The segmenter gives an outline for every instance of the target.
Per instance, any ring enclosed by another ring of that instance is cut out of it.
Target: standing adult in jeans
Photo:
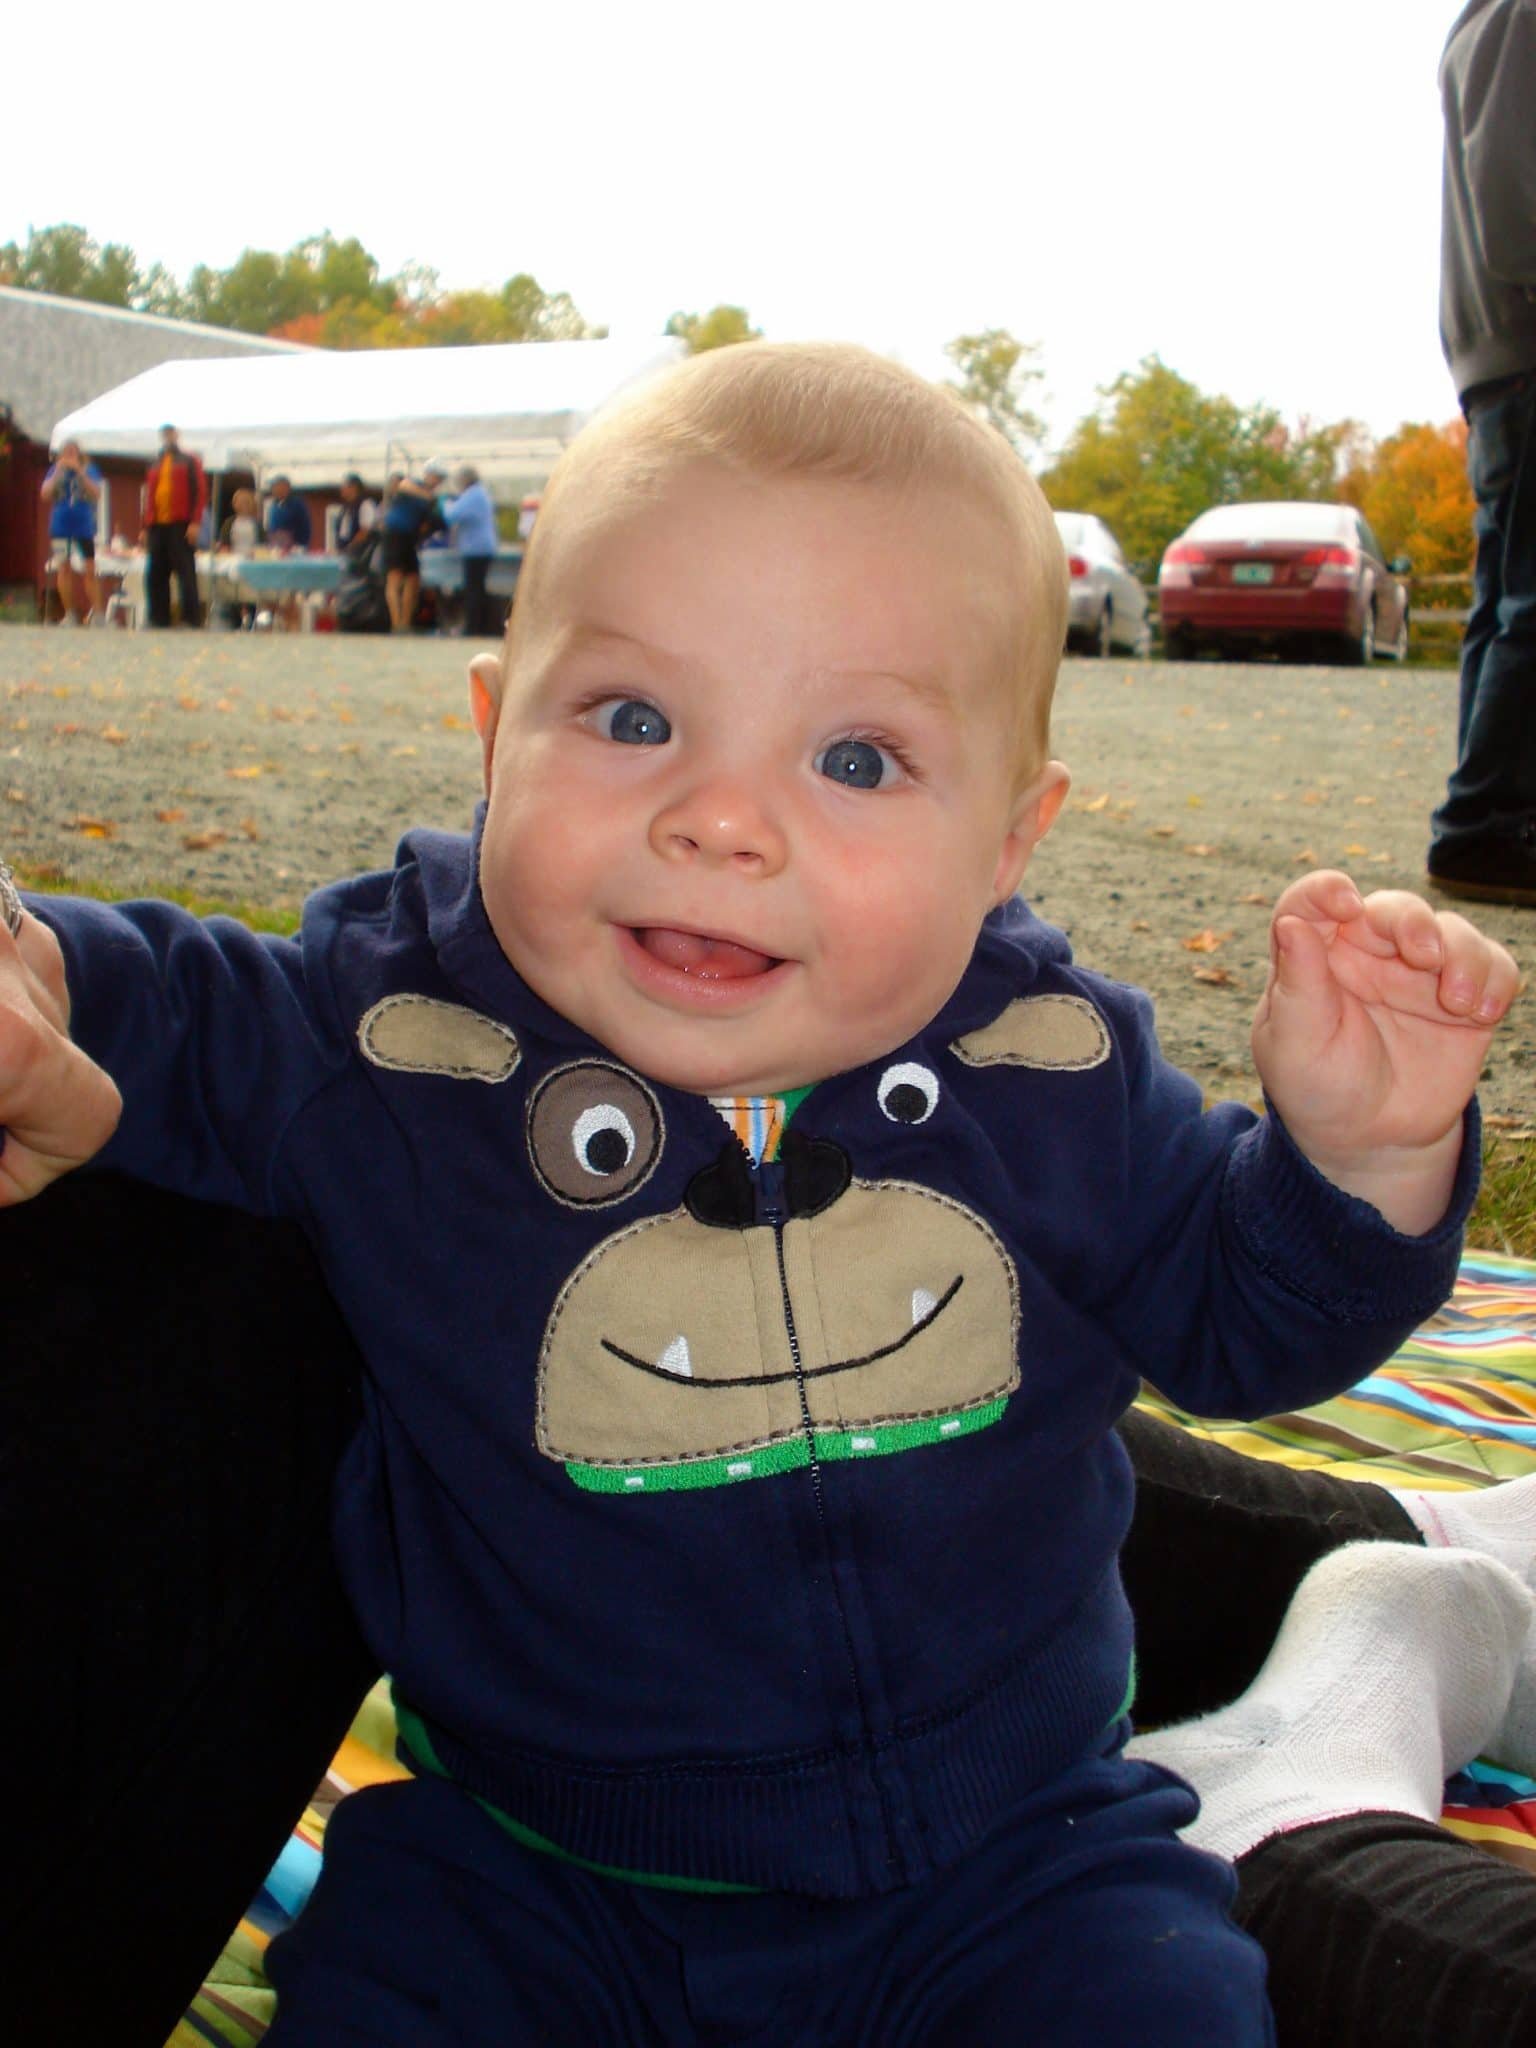
[[[207,500],[206,478],[199,457],[180,448],[175,426],[167,424],[160,429],[160,453],[145,478],[143,509],[147,550],[146,593],[148,622],[151,627],[168,627],[172,624],[170,598],[172,575],[177,579],[183,624],[195,626],[201,623],[194,547]]]
[[[488,576],[497,552],[498,537],[494,504],[475,467],[463,464],[452,479],[456,495],[444,503],[441,510],[461,559],[464,586],[463,631],[464,637],[497,637],[501,629],[487,591]]]
[[[1439,73],[1445,117],[1441,292],[1441,338],[1469,426],[1468,469],[1476,501],[1474,599],[1462,650],[1457,763],[1433,822],[1428,864],[1431,881],[1453,896],[1536,906],[1536,0],[1469,0],[1450,32]]]

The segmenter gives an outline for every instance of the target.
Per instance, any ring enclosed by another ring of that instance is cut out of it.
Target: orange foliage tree
[[[1360,449],[1340,484],[1340,495],[1363,510],[1389,557],[1403,552],[1412,559],[1415,576],[1469,575],[1473,549],[1473,498],[1466,472],[1466,424],[1459,419],[1441,427],[1407,423],[1368,452]]]

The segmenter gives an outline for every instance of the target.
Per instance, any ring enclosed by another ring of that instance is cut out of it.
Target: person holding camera
[[[102,615],[99,583],[95,566],[95,542],[99,501],[104,481],[100,469],[85,459],[77,441],[65,441],[44,479],[40,494],[50,506],[49,530],[51,559],[56,566],[58,592],[61,606],[61,625],[76,623],[75,571],[78,566],[83,582],[86,605],[83,624],[99,623]]]

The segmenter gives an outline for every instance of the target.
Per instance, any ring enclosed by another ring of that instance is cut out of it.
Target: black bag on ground
[[[391,627],[382,578],[375,566],[379,547],[377,535],[370,534],[357,551],[344,559],[337,586],[336,613],[338,630],[353,633],[387,633]]]

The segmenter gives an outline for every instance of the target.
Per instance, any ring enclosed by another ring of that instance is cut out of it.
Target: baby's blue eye
[[[601,708],[599,722],[607,737],[622,743],[637,745],[661,745],[671,738],[671,728],[665,716],[653,706],[639,700],[623,700]]]
[[[844,739],[825,749],[817,764],[821,773],[844,786],[857,789],[878,789],[887,779],[887,769],[892,765],[887,755],[874,743],[856,739]]]

